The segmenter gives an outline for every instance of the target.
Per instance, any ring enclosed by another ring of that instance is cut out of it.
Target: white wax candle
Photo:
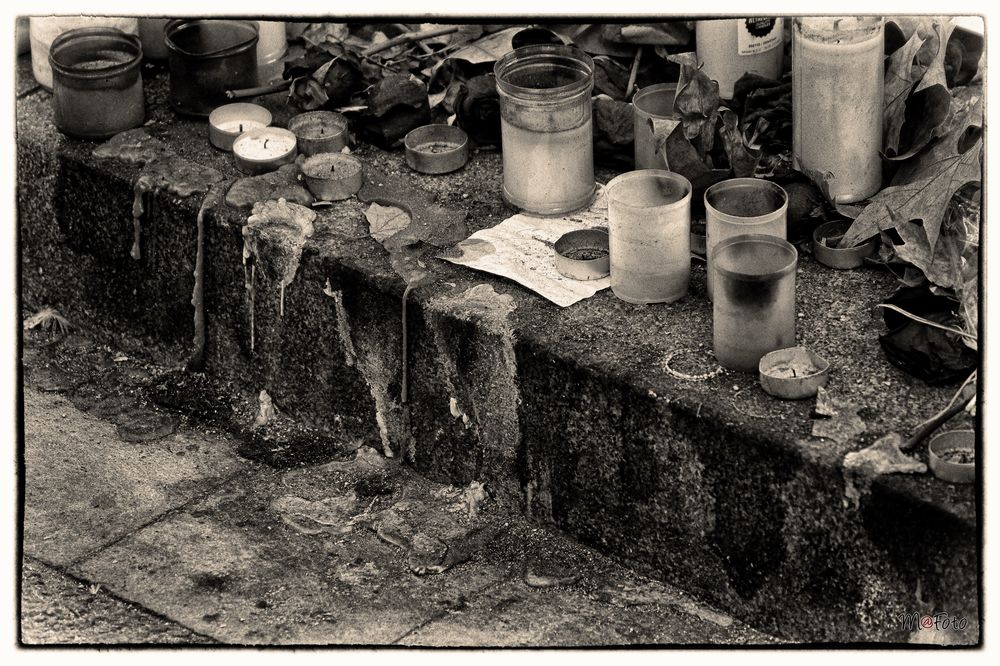
[[[853,202],[867,198],[880,190],[882,177],[880,152],[882,143],[884,33],[882,19],[878,17],[812,17],[796,19],[793,28],[793,150],[796,167],[830,175],[827,181],[831,198],[838,202]]]
[[[237,165],[244,173],[264,173],[275,169],[284,164],[292,162],[295,158],[297,143],[295,135],[286,129],[271,127],[265,127],[244,132],[233,142],[233,151]]]
[[[235,132],[242,133],[249,130],[260,128],[266,126],[264,123],[248,119],[246,120],[233,120],[220,123],[217,127],[222,130],[228,132]]]
[[[279,134],[260,134],[250,136],[234,145],[234,150],[242,157],[257,160],[267,160],[277,158],[287,154],[295,147],[295,140]]]
[[[744,18],[703,20],[696,22],[696,51],[698,60],[703,63],[703,70],[709,77],[719,83],[720,95],[723,99],[731,99],[734,93],[734,84],[747,72],[774,79],[780,77],[783,60],[783,19],[766,17]]]

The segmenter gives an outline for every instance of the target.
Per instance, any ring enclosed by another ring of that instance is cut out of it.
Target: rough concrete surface
[[[64,338],[31,332],[27,339],[25,403],[27,492],[25,498],[25,557],[22,563],[22,639],[25,644],[111,643],[170,643],[410,645],[503,646],[766,643],[774,640],[672,588],[634,573],[598,554],[510,513],[479,484],[459,487],[430,482],[368,446],[327,463],[282,470],[233,460],[230,436],[182,418],[179,432],[144,443],[121,442],[115,435],[121,397],[130,395],[126,378],[154,385],[165,369],[132,361],[132,368],[102,367],[100,350],[74,334]],[[69,348],[83,361],[74,364],[55,350]],[[196,471],[236,470],[220,485],[218,475]],[[67,456],[97,470],[84,476]],[[118,348],[102,348],[112,359],[125,357]],[[79,411],[69,399],[91,406],[90,413]],[[95,401],[95,387],[109,393]]]
[[[294,435],[269,428],[243,434],[240,451],[276,469],[327,462],[362,445],[390,452],[432,480],[461,486],[483,481],[499,503],[552,525],[627,564],[691,592],[771,633],[798,640],[906,641],[909,636],[894,618],[922,604],[977,618],[979,573],[976,487],[945,484],[927,474],[863,478],[856,506],[844,481],[843,458],[892,430],[906,434],[946,403],[954,388],[927,386],[887,362],[876,339],[884,328],[875,306],[893,290],[896,278],[872,268],[836,272],[817,265],[803,247],[797,278],[798,338],[831,360],[830,393],[858,405],[866,431],[851,442],[813,438],[813,401],[783,402],[763,394],[754,375],[717,371],[711,351],[711,308],[705,297],[704,266],[693,263],[690,294],[671,306],[629,306],[606,292],[564,310],[513,283],[442,262],[428,242],[391,254],[370,235],[362,203],[352,199],[318,210],[314,233],[304,244],[294,280],[282,290],[278,281],[242,257],[245,211],[223,205],[205,217],[206,378],[228,385],[244,413],[264,388],[282,415],[308,429]],[[94,143],[67,140],[52,128],[49,94],[36,91],[17,102],[19,201],[25,304],[54,306],[112,341],[124,330],[145,340],[161,359],[181,359],[191,351],[197,200],[157,192],[143,228],[144,256],[137,262],[129,257],[135,164],[93,158]],[[501,159],[494,151],[474,154],[465,168],[448,176],[417,175],[406,167],[401,153],[359,145],[353,153],[377,172],[437,196],[436,205],[465,211],[469,232],[493,225],[514,212],[500,199]],[[204,124],[177,118],[167,109],[165,76],[147,76],[148,131],[185,159],[235,179],[230,156],[207,147]],[[430,277],[407,294],[407,356],[402,356],[404,278],[417,260]],[[181,373],[165,383],[180,386],[190,379]],[[280,247],[257,247],[263,258]],[[616,174],[602,168],[599,180]]]

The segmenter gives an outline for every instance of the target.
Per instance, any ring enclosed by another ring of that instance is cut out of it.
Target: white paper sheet
[[[603,186],[599,185],[594,201],[589,208],[559,217],[543,217],[520,213],[505,220],[494,227],[476,232],[456,245],[450,256],[441,256],[447,261],[511,279],[562,307],[566,307],[587,298],[610,286],[610,277],[588,281],[576,280],[564,277],[555,269],[553,243],[565,233],[576,230],[607,226],[607,206]]]

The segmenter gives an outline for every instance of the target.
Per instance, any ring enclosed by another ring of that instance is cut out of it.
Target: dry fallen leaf
[[[370,234],[376,240],[381,243],[408,226],[411,220],[408,213],[398,208],[391,206],[384,206],[373,202],[364,213],[369,223]]]

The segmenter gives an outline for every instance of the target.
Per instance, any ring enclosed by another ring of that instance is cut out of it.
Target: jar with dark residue
[[[170,78],[170,97],[173,108],[183,115],[206,117],[217,107],[230,102],[225,94],[226,90],[252,87],[258,84],[257,50],[258,30],[256,22],[235,20],[195,20],[179,19],[168,22],[165,32]]]
[[[761,358],[770,351],[795,346],[795,273],[797,265],[797,250],[784,239],[764,234],[746,234],[731,237],[718,243],[710,255],[715,278],[715,295],[713,303],[713,331],[714,353],[720,365],[737,371],[756,372]]]
[[[106,138],[125,130],[141,126],[145,119],[144,99],[140,66],[142,59],[141,43],[138,37],[113,28],[80,28],[63,33],[52,42],[49,59],[53,74],[53,104],[55,125],[64,133],[74,137],[95,139]]]

